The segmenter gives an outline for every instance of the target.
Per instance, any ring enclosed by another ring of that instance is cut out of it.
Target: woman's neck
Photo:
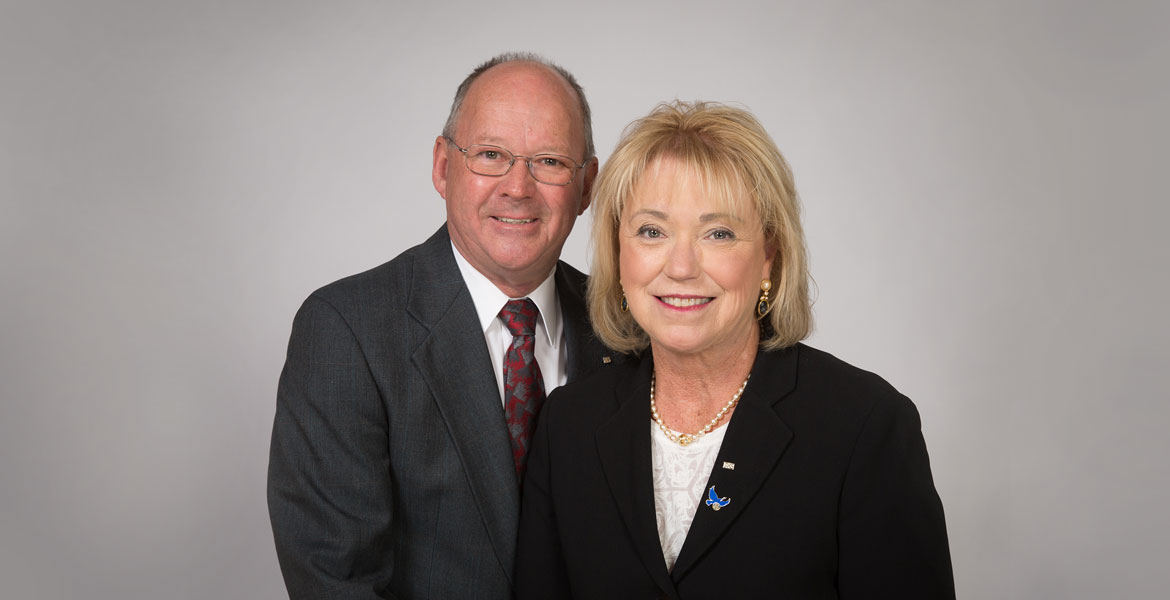
[[[750,373],[758,348],[758,334],[746,340],[744,344],[718,352],[695,354],[682,354],[651,346],[655,376],[655,402],[658,413],[669,428],[686,433],[693,433],[703,428],[731,399]],[[724,425],[730,418],[731,410],[717,425]]]

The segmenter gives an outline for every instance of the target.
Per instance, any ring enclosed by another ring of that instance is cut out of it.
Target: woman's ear
[[[773,244],[769,243],[765,245],[765,259],[763,271],[761,275],[761,279],[770,278],[774,261],[778,258],[778,252]]]

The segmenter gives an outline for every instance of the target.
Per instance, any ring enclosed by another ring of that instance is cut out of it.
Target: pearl
[[[679,435],[674,434],[666,425],[657,411],[655,399],[655,374],[652,372],[650,384],[650,405],[652,417],[666,437],[672,441],[685,447],[694,442],[712,430],[720,421],[738,402],[750,378],[750,372],[729,402],[721,408],[713,419],[697,433],[691,434],[683,433]]]

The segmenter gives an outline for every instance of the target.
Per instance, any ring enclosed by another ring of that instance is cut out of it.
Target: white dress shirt
[[[567,349],[563,339],[563,327],[559,302],[555,286],[555,265],[543,282],[527,296],[536,304],[539,312],[535,333],[534,355],[540,369],[546,394],[567,381]],[[500,394],[500,400],[503,405],[504,387],[503,361],[508,348],[514,338],[498,317],[507,302],[511,299],[471,265],[452,244],[452,249],[459,269],[472,297],[492,362]]]

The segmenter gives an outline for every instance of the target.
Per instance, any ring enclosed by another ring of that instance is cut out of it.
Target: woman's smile
[[[685,296],[679,296],[674,295],[670,296],[656,296],[662,303],[672,308],[684,310],[701,308],[715,299],[711,297]]]

